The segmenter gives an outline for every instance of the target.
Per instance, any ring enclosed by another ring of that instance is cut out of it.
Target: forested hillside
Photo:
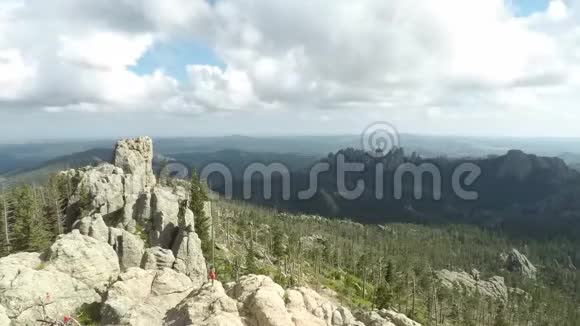
[[[329,166],[328,170],[318,174],[317,187],[313,197],[305,200],[297,197],[299,193],[309,188],[311,181],[310,170],[294,171],[289,182],[291,190],[289,199],[283,199],[283,178],[278,174],[266,175],[268,182],[272,184],[272,198],[264,198],[263,176],[255,174],[250,185],[240,177],[234,180],[234,196],[240,199],[245,198],[243,190],[251,188],[251,200],[258,204],[294,211],[333,217],[351,218],[364,223],[411,222],[429,224],[452,223],[479,225],[501,232],[510,232],[513,236],[544,238],[563,236],[576,237],[576,230],[580,229],[580,207],[576,199],[580,194],[580,173],[569,167],[560,158],[544,157],[513,150],[504,155],[478,159],[423,158],[416,154],[407,155],[399,148],[393,150],[383,157],[375,158],[361,150],[347,149],[330,154],[319,162]],[[477,200],[464,200],[458,197],[452,185],[453,174],[456,168],[463,163],[475,164],[482,172],[473,184],[465,185],[465,189],[477,193]],[[361,171],[345,173],[344,182],[347,189],[355,189],[360,179],[364,182],[364,191],[354,199],[343,197],[338,182],[339,158],[349,163],[360,163],[365,168]],[[433,175],[426,173],[414,178],[411,173],[406,174],[401,181],[402,196],[398,199],[395,195],[396,174],[399,168],[406,165],[418,167],[429,166],[435,167],[441,179],[441,188],[435,188]],[[214,189],[223,194],[225,188],[222,176],[214,175],[211,180]],[[416,181],[420,182],[421,197],[415,199]],[[377,182],[377,168],[382,172],[381,183]],[[381,198],[376,197],[378,188],[382,189]],[[441,198],[434,197],[436,192],[440,193]]]
[[[216,267],[219,278],[224,283],[250,273],[267,274],[283,286],[309,285],[337,301],[356,309],[393,308],[426,325],[575,325],[580,318],[580,272],[574,267],[580,265],[580,245],[568,240],[514,240],[504,234],[471,226],[452,225],[432,226],[396,223],[376,225],[364,225],[346,220],[321,218],[317,216],[284,213],[242,202],[214,199],[211,219],[196,220],[196,230],[202,239],[207,262]],[[1,229],[2,255],[18,251],[44,251],[62,231],[62,215],[67,205],[69,180],[55,176],[46,184],[34,186],[23,185],[5,191],[0,202],[3,220]],[[538,269],[536,279],[530,278],[518,271],[510,272],[505,257],[513,248],[520,249]],[[493,286],[491,294],[477,289]],[[449,279],[449,274],[467,281]],[[466,270],[468,274],[450,274]],[[506,281],[497,279],[493,276],[502,276]]]
[[[575,325],[580,318],[580,272],[574,267],[580,264],[580,247],[578,242],[561,241],[526,241],[512,240],[504,234],[461,225],[429,226],[406,224],[363,225],[346,220],[327,219],[316,216],[286,214],[239,202],[217,200],[214,210],[216,237],[215,264],[224,278],[232,279],[250,269],[269,273],[285,284],[308,283],[320,288],[326,287],[338,293],[338,299],[356,306],[395,307],[412,318],[428,325]],[[463,285],[443,287],[437,272],[444,269],[451,271],[480,271],[479,279],[484,280],[496,275],[504,277],[509,293],[507,302],[483,295],[474,294],[470,288]],[[538,278],[534,280],[508,270],[502,256],[513,248],[520,248],[538,268]]]

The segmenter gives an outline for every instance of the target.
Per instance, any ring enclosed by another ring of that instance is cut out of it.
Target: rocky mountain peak
[[[106,242],[117,251],[120,266],[124,271],[134,267],[153,268],[172,268],[190,277],[195,285],[201,284],[205,279],[207,271],[201,250],[200,241],[193,228],[195,217],[190,208],[185,208],[189,199],[189,190],[179,185],[169,187],[156,183],[152,168],[153,144],[150,137],[138,137],[140,138],[120,140],[115,144],[114,165],[108,163],[95,167],[89,167],[65,172],[65,177],[73,181],[74,190],[67,216],[71,229],[78,229],[81,233]]]
[[[119,168],[123,169],[124,173],[142,177],[143,185],[146,187],[152,187],[155,183],[155,177],[153,173],[152,163],[153,155],[153,146],[152,139],[148,136],[131,139],[124,139],[117,142],[115,147],[114,158],[114,165]]]

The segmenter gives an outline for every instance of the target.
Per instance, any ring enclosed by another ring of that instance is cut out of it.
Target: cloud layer
[[[426,117],[447,122],[483,118],[516,120],[520,118],[543,120],[557,116],[562,121],[580,121],[577,105],[580,99],[580,1],[553,0],[545,11],[517,18],[515,6],[502,0],[327,0],[305,1],[223,0],[108,0],[90,1],[70,0],[36,1],[3,0],[0,4],[0,109],[63,111],[151,111],[193,113],[254,110],[367,110],[374,114],[385,111]],[[211,48],[225,66],[191,65],[185,67],[187,79],[179,80],[160,69],[147,74],[136,74],[133,69],[148,50],[178,41],[200,43]]]

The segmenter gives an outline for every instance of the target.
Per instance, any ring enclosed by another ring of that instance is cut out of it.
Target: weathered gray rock
[[[531,279],[536,279],[537,270],[535,266],[530,262],[526,256],[522,254],[516,249],[512,249],[512,250],[507,256],[506,263],[506,267],[509,271],[514,272],[521,273],[525,277]]]
[[[131,232],[135,231],[134,226],[136,225],[136,221],[141,221],[146,219],[146,215],[149,205],[146,201],[150,197],[149,186],[145,186],[141,176],[126,174],[124,177],[124,191],[123,195],[124,199],[124,204],[122,212],[122,221],[123,227]]]
[[[291,319],[295,326],[327,326],[327,324],[324,320],[319,318],[304,310],[299,310],[295,311],[288,311],[291,315]]]
[[[3,265],[15,265],[23,267],[27,267],[32,269],[36,269],[40,267],[43,263],[41,254],[34,252],[20,252],[1,258],[0,261]]]
[[[358,311],[356,314],[357,318],[366,326],[422,326],[418,323],[409,318],[405,315],[392,310],[382,309],[377,311]]]
[[[193,289],[191,281],[188,277],[169,269],[159,270],[145,270],[138,268],[131,268],[126,272],[120,275],[118,281],[113,284],[109,290],[101,312],[102,318],[101,322],[105,324],[132,325],[161,325],[167,311],[174,307],[184,299]]]
[[[459,288],[468,293],[476,293],[503,301],[507,301],[508,297],[508,288],[505,284],[503,277],[496,276],[492,277],[486,281],[482,280],[477,280],[471,275],[465,272],[457,272],[445,270],[436,271],[436,277],[440,280],[440,284],[445,287],[450,289]]]
[[[314,323],[321,323],[322,325],[343,326],[356,326],[360,324],[354,317],[350,310],[336,305],[313,290],[305,287],[290,289],[286,291],[286,306],[289,312],[292,316],[292,320],[296,323],[298,321],[303,324]]]
[[[207,280],[207,269],[201,248],[201,242],[196,233],[194,232],[187,232],[183,230],[180,230],[176,238],[172,249],[175,259],[174,269],[189,276],[193,282],[194,286],[199,287]]]
[[[481,273],[479,272],[480,271],[474,268],[471,272],[471,276],[477,281],[479,281],[481,277]]]
[[[145,250],[143,241],[139,236],[122,229],[110,228],[109,237],[109,243],[116,252],[119,259],[120,266],[124,271],[132,267],[140,267]]]
[[[46,318],[53,320],[61,320],[64,315],[71,315],[84,304],[88,304],[100,301],[100,297],[95,290],[88,285],[68,275],[57,270],[49,269],[42,263],[34,267],[30,267],[31,263],[36,263],[33,254],[17,254],[0,259],[0,304],[4,309],[4,314],[12,320],[12,325],[38,325],[37,319]],[[46,316],[43,315],[43,303],[46,308]],[[16,262],[22,257],[22,266]],[[0,317],[0,325],[2,325],[2,317]],[[41,256],[36,253],[36,257]]]
[[[135,195],[154,186],[156,182],[152,167],[153,149],[152,140],[148,137],[141,137],[133,139],[126,139],[118,141],[115,148],[114,161],[114,165],[122,169],[125,173],[132,176],[125,179],[125,195]],[[138,198],[134,197],[128,202],[134,202]]]
[[[377,311],[365,312],[359,311],[356,315],[359,320],[366,326],[397,326],[389,320],[379,315]]]
[[[147,196],[150,190],[155,184],[155,178],[152,168],[152,143],[149,137],[136,138],[138,139],[122,140],[117,142],[114,159],[115,165],[109,164],[103,164],[97,167],[88,167],[64,172],[75,188],[71,200],[71,205],[67,213],[67,219],[71,225],[80,217],[76,216],[81,197],[86,196],[90,201],[89,206],[83,208],[91,213],[100,213],[104,218],[108,226],[125,228],[131,232],[135,231],[135,220],[141,221],[145,215],[148,219],[150,215],[148,211],[149,201]]]
[[[10,320],[6,312],[6,310],[1,304],[0,306],[0,326],[9,326],[10,324]]]
[[[136,222],[142,226],[149,225],[151,222],[151,192],[145,192],[140,194],[135,203],[134,209],[133,216]]]
[[[88,236],[83,235],[77,230],[73,230],[71,233],[59,236],[58,240],[52,245],[47,253],[46,261],[46,269],[59,271],[76,279],[101,292],[105,291],[108,285],[118,277],[120,271],[118,258],[112,247],[105,243]]]
[[[172,251],[168,249],[164,249],[160,247],[153,247],[145,250],[145,254],[144,255],[141,264],[141,268],[149,270],[154,270],[158,269],[161,270],[167,268],[172,268],[175,262],[175,258]]]
[[[75,195],[79,196],[83,189],[88,192],[89,198],[91,198],[91,207],[94,211],[103,215],[112,214],[122,209],[125,204],[123,199],[124,185],[123,171],[110,164],[104,164],[94,168],[90,168],[80,169],[80,181]]]
[[[147,137],[141,137],[133,139],[127,139],[121,140],[116,143],[114,158],[114,165],[123,169],[126,174],[131,174],[135,176],[139,176],[144,187],[152,187],[155,183],[155,178],[152,167],[153,151],[153,146],[151,138]]]
[[[152,190],[151,197],[151,207],[152,229],[150,235],[150,243],[155,246],[160,246],[164,248],[169,248],[175,236],[177,228],[179,225],[180,206],[182,201],[187,199],[169,188],[158,186]]]
[[[175,308],[169,311],[164,321],[166,325],[181,326],[189,325],[210,326],[245,326],[239,314],[236,301],[227,296],[221,283],[217,281],[213,284],[207,283],[199,289],[194,291]]]
[[[97,213],[79,220],[73,227],[78,228],[81,234],[89,236],[103,242],[108,242],[109,238],[109,227],[105,223],[101,214]]]
[[[194,217],[194,213],[188,208],[184,210],[186,211],[185,212],[182,217],[179,218],[179,223],[178,221],[179,228],[188,232],[196,231],[195,230],[195,226],[194,222],[195,218]]]
[[[114,164],[125,172],[124,181],[124,189],[123,194],[125,203],[123,209],[123,223],[131,232],[135,231],[130,228],[132,220],[139,219],[146,209],[146,203],[141,199],[154,186],[156,182],[152,167],[153,151],[152,140],[148,137],[141,137],[139,138],[122,140],[117,142],[114,157]]]
[[[378,313],[380,316],[386,319],[391,321],[395,326],[420,326],[422,325],[412,320],[405,315],[391,310],[381,309]]]
[[[266,326],[294,326],[292,319],[285,306],[284,297],[285,291],[268,277],[261,275],[248,275],[242,277],[232,290],[231,295],[243,305],[240,314],[252,321],[255,325]]]

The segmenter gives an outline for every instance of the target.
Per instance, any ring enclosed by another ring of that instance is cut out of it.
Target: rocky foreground
[[[194,231],[195,216],[187,207],[188,191],[180,186],[168,187],[157,184],[151,165],[153,152],[151,139],[145,137],[136,139],[119,141],[116,146],[114,163],[63,172],[72,181],[73,193],[64,222],[72,232],[60,236],[46,253],[18,253],[0,259],[0,325],[29,325],[50,324],[92,309],[98,309],[101,317],[100,325],[119,325],[296,326],[326,325],[341,326],[421,326],[402,314],[388,310],[352,313],[349,309],[337,305],[307,287],[284,289],[268,277],[260,275],[241,276],[239,282],[223,285],[219,282],[207,283],[207,269],[198,236]]]

